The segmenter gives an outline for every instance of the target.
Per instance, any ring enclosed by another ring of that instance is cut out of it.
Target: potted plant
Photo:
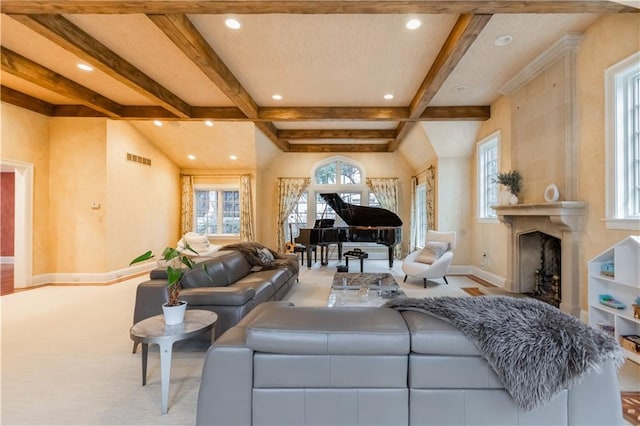
[[[179,299],[181,284],[181,280],[185,269],[183,265],[192,270],[195,264],[189,256],[171,247],[166,247],[162,254],[162,260],[167,263],[167,285],[169,289],[168,301],[162,306],[165,319],[165,324],[169,325],[178,324],[183,322],[187,303]],[[149,250],[131,261],[129,266],[152,259],[155,255]],[[191,252],[197,257],[198,253],[186,243],[185,250]]]
[[[515,170],[498,173],[494,181],[508,188],[507,189],[508,193],[500,193],[500,205],[509,204],[518,204],[518,196],[522,188],[522,178],[519,172]]]

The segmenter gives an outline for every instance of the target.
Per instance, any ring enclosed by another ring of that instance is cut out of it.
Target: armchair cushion
[[[449,243],[445,242],[437,241],[426,241],[425,246],[417,256],[415,260],[417,262],[428,264],[431,264],[441,257],[449,248]]]

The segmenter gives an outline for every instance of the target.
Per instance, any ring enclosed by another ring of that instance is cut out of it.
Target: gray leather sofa
[[[215,336],[219,336],[225,331],[236,324],[255,307],[264,302],[281,300],[298,279],[299,267],[296,255],[284,255],[278,261],[281,265],[274,269],[264,268],[258,271],[252,271],[253,267],[241,252],[233,250],[221,250],[202,260],[191,270],[185,272],[182,282],[181,299],[187,301],[187,309],[202,309],[218,313]],[[166,268],[158,268],[150,272],[150,280],[140,283],[137,288],[133,323],[162,313],[162,304],[168,300],[168,294]],[[206,264],[206,271],[200,264]]]
[[[623,424],[616,370],[612,362],[603,365],[600,372],[592,371],[575,386],[563,390],[546,405],[527,412],[518,407],[475,347],[462,333],[448,323],[417,312],[399,312],[386,308],[316,308],[285,306],[280,302],[262,305],[221,336],[208,350],[204,366],[197,408],[197,425],[511,425],[612,425]]]

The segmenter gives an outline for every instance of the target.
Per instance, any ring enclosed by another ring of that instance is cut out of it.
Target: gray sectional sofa
[[[262,305],[221,336],[208,350],[204,366],[198,402],[196,424],[201,425],[409,425],[623,425],[616,370],[613,361],[604,362],[599,371],[591,370],[575,385],[561,389],[549,402],[531,410],[523,409],[511,397],[473,343],[449,323],[435,317],[412,311],[399,312],[389,308],[327,308],[295,307],[278,301]]]
[[[186,271],[182,280],[181,299],[187,301],[187,309],[200,309],[212,311],[218,314],[215,334],[216,338],[229,328],[235,325],[256,306],[264,302],[281,300],[298,279],[299,267],[297,257],[293,255],[280,255],[271,266],[261,267],[250,263],[247,256],[238,250],[220,250],[209,257],[198,260],[198,264],[191,270]],[[139,284],[137,288],[133,322],[138,322],[146,318],[163,313],[161,305],[167,301],[168,295],[166,268],[158,268],[151,271],[149,280]],[[206,264],[206,271],[201,265]]]

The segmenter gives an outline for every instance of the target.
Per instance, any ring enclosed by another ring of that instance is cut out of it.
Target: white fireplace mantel
[[[580,240],[584,214],[587,206],[587,202],[575,201],[561,201],[557,202],[492,206],[501,222],[507,225],[511,231],[511,237],[508,244],[508,276],[505,282],[505,288],[509,290],[519,292],[519,236],[536,230],[556,237],[561,239],[561,291],[562,295],[560,309],[575,316],[579,316],[580,310],[580,275],[581,271],[580,260]]]
[[[562,232],[573,232],[582,230],[584,210],[587,205],[587,202],[577,201],[558,201],[560,202],[506,205],[490,206],[496,211],[498,218],[501,222],[511,224],[516,216],[532,217],[539,216],[549,217],[550,221],[559,227]]]

